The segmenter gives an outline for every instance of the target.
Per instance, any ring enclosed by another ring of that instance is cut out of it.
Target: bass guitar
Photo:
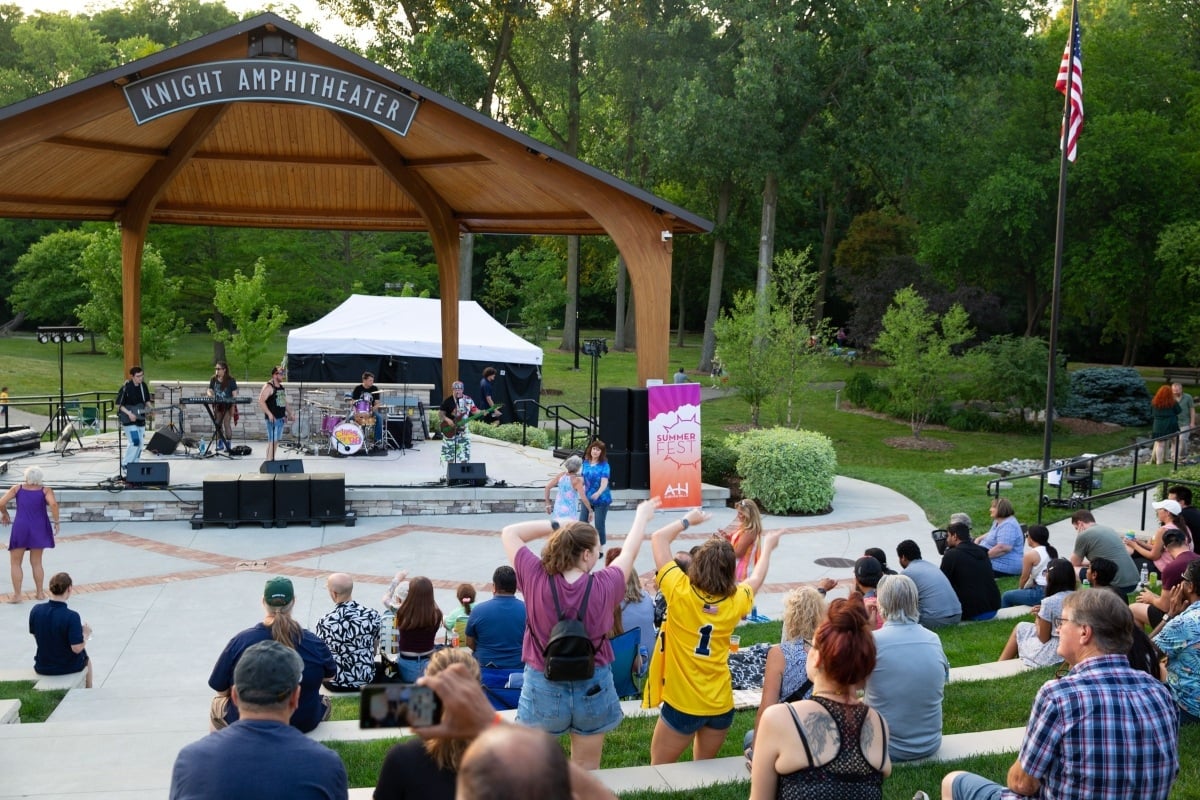
[[[503,404],[497,404],[489,408],[460,418],[453,422],[446,422],[444,417],[440,417],[441,420],[438,426],[438,430],[444,438],[453,438],[459,435],[466,427],[469,421],[484,417],[501,408]]]

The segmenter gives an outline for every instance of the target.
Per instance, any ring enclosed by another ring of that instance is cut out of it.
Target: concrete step
[[[34,682],[36,691],[48,691],[53,690],[83,688],[86,681],[86,671],[64,675],[46,676],[38,674],[32,668],[0,669],[0,681],[29,681]]]
[[[18,724],[21,722],[20,713],[21,701],[17,699],[4,699],[0,701],[0,725]]]

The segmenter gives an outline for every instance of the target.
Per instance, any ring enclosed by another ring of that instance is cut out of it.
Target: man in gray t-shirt
[[[1077,567],[1082,567],[1086,561],[1102,557],[1110,560],[1117,564],[1117,573],[1112,585],[1121,593],[1128,594],[1134,591],[1139,578],[1139,572],[1123,543],[1119,534],[1110,527],[1096,524],[1092,512],[1087,510],[1078,510],[1072,514],[1071,521],[1077,532],[1077,537],[1070,560]]]

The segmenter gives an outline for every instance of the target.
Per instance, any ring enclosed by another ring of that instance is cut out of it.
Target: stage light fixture
[[[59,367],[60,379],[58,408],[47,427],[47,430],[57,425],[56,435],[60,435],[70,424],[70,417],[65,408],[64,375],[64,343],[68,343],[73,341],[83,343],[86,338],[86,330],[78,326],[51,326],[38,328],[36,334],[38,342],[43,344],[54,343],[59,346]]]

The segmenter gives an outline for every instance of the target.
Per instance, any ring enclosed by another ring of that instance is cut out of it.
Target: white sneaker
[[[912,800],[930,800],[929,795],[922,790],[918,790],[913,796]]]

